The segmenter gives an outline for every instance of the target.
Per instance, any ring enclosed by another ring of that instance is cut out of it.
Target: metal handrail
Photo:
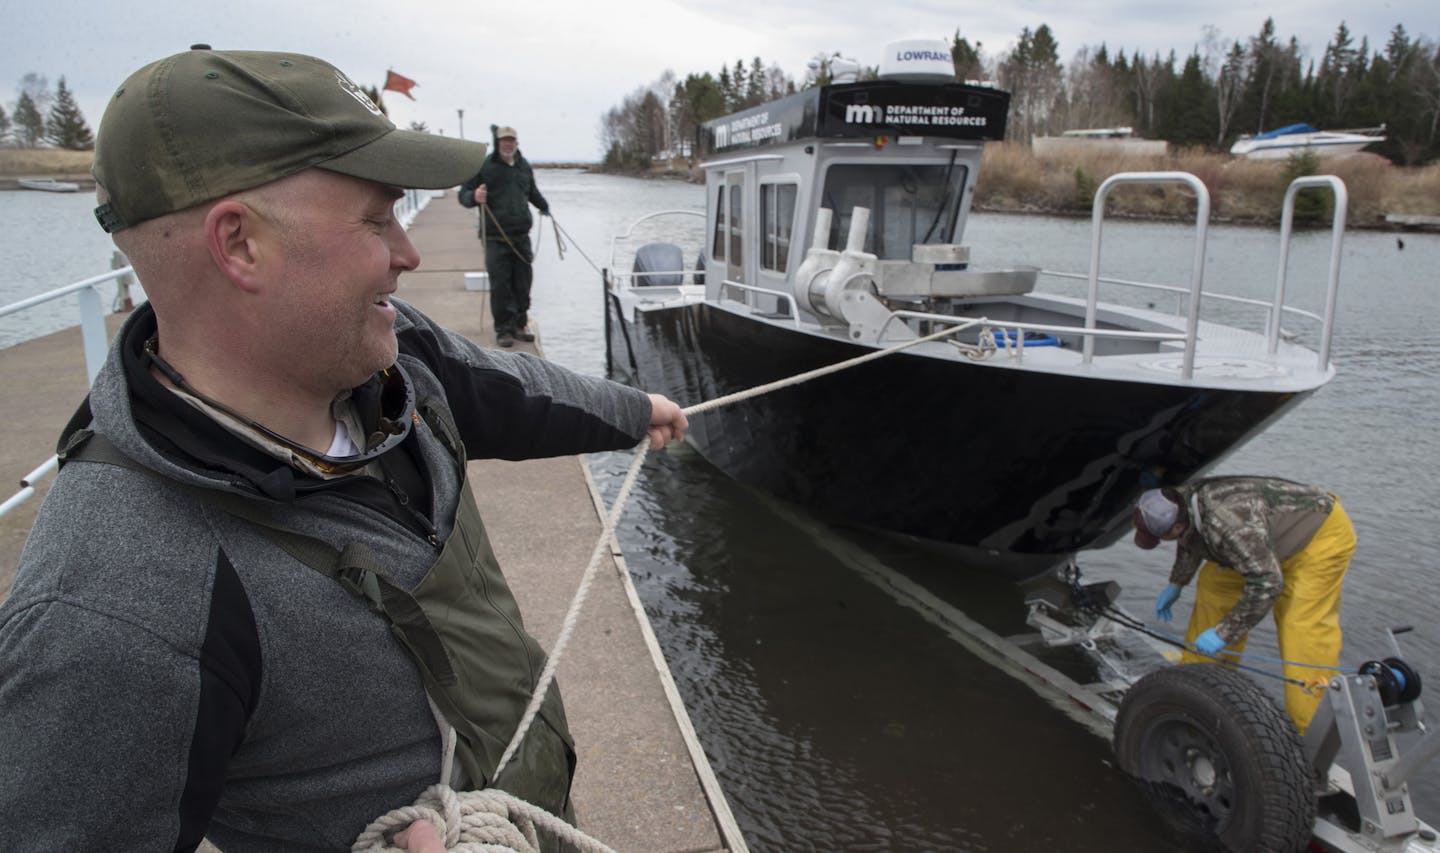
[[[615,265],[617,244],[621,241],[630,238],[641,223],[658,217],[674,215],[693,216],[704,219],[705,213],[701,211],[678,209],[669,209],[648,214],[633,221],[624,233],[613,236],[611,240],[610,251],[610,261],[609,266],[613,270]]]
[[[1073,326],[1008,320],[1000,321],[982,317],[970,317],[962,315],[938,314],[905,310],[892,311],[893,317],[950,324],[959,323],[981,323],[1001,329],[1015,329],[1019,331],[1032,331],[1061,334],[1160,342],[1184,340],[1184,332],[1147,332],[1125,329],[1084,328]]]
[[[1099,266],[1105,202],[1110,190],[1122,184],[1152,183],[1184,183],[1196,193],[1196,237],[1193,257],[1182,371],[1182,378],[1186,380],[1193,378],[1195,354],[1203,276],[1204,258],[1210,211],[1209,193],[1203,182],[1193,174],[1182,172],[1125,172],[1108,177],[1098,188],[1092,207],[1092,223],[1093,229],[1085,328],[1088,333],[1095,330],[1098,311]],[[1087,334],[1083,346],[1082,363],[1092,364],[1094,353],[1094,338]]]
[[[725,288],[730,287],[737,288],[747,293],[747,298],[743,303],[750,311],[755,311],[756,307],[748,297],[749,294],[761,294],[774,296],[785,300],[791,323],[797,329],[801,327],[799,313],[795,307],[794,295],[787,291],[782,291],[751,285],[736,281],[726,279],[721,282],[720,288],[722,295]]]
[[[93,381],[105,359],[108,345],[104,322],[106,314],[97,286],[111,280],[133,275],[133,269],[130,265],[1,307],[0,318],[73,294],[79,297],[80,322],[89,381]]]
[[[1116,174],[1100,184],[1092,208],[1093,236],[1086,310],[1085,364],[1093,359],[1093,339],[1087,335],[1094,330],[1098,306],[1099,262],[1105,198],[1114,186],[1129,183],[1182,183],[1188,185],[1196,194],[1196,236],[1189,291],[1162,285],[1106,279],[1128,285],[1189,293],[1182,376],[1186,380],[1193,378],[1201,300],[1205,297],[1267,307],[1266,337],[1268,354],[1274,356],[1278,351],[1282,315],[1287,312],[1313,318],[1322,324],[1317,368],[1322,371],[1328,368],[1338,290],[1339,268],[1349,195],[1342,181],[1336,176],[1308,176],[1294,179],[1287,189],[1282,210],[1281,243],[1275,298],[1271,303],[1227,295],[1203,293],[1204,256],[1210,208],[1209,191],[1198,177],[1185,172],[1137,172]],[[1296,197],[1299,191],[1309,187],[1329,187],[1334,194],[1331,251],[1325,310],[1323,316],[1284,305],[1284,295]]]
[[[1348,192],[1343,182],[1337,176],[1306,176],[1294,179],[1287,190],[1282,211],[1281,246],[1274,303],[1283,309],[1290,241],[1293,225],[1295,200],[1300,190],[1309,187],[1329,187],[1334,195],[1334,211],[1331,228],[1332,234],[1325,313],[1322,322],[1321,340],[1319,351],[1318,369],[1324,370],[1328,367],[1337,297],[1341,249],[1348,207]],[[1279,324],[1279,312],[1273,312],[1267,335],[1268,352],[1272,355],[1277,352],[1280,333]]]
[[[1204,292],[1201,298],[1265,308],[1267,313],[1267,325],[1273,318],[1269,315],[1276,305],[1272,302],[1257,298],[1236,296],[1232,294],[1212,293]],[[1102,276],[1098,279],[1102,283],[1119,285],[1178,294],[1188,293],[1189,289],[1183,287]],[[1040,274],[1054,277],[1081,280],[1088,280],[1087,274],[1041,269]],[[1321,322],[1323,316],[1304,309],[1281,305],[1281,310],[1286,313],[1299,315]]]
[[[1,307],[0,318],[73,294],[79,298],[80,324],[88,381],[93,382],[105,360],[108,343],[105,325],[106,312],[98,288],[100,284],[132,275],[133,267],[127,266]],[[20,490],[0,504],[0,518],[35,495],[36,490],[34,484],[58,468],[58,458],[53,455],[20,480]]]

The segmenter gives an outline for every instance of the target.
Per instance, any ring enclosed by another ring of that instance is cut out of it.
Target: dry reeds
[[[1180,171],[1195,174],[1209,190],[1213,221],[1279,222],[1284,193],[1294,172],[1307,173],[1303,164],[1282,160],[1253,160],[1196,149],[1178,149],[1167,155],[1140,156],[1109,153],[1101,145],[1085,151],[1039,157],[1023,144],[1010,142],[987,145],[975,200],[977,210],[1089,214],[1095,190],[1106,178],[1124,171]],[[1375,155],[1362,154],[1313,162],[1314,173],[1336,175],[1345,183],[1349,198],[1348,221],[1359,226],[1383,224],[1386,213],[1440,216],[1440,163],[1422,167],[1398,167]],[[1194,193],[1185,184],[1116,187],[1107,197],[1106,212],[1119,216],[1188,219],[1195,215]]]
[[[78,151],[38,148],[0,148],[0,178],[43,177],[68,178],[89,176],[93,154],[89,151]]]

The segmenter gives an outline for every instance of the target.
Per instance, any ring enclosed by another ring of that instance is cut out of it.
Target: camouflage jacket
[[[1227,643],[1235,641],[1265,617],[1284,588],[1281,563],[1305,548],[1333,509],[1336,499],[1321,488],[1275,478],[1237,476],[1202,479],[1177,488],[1187,507],[1190,524],[1178,541],[1170,582],[1178,586],[1186,586],[1206,559],[1244,576],[1246,586],[1237,604],[1215,629]]]

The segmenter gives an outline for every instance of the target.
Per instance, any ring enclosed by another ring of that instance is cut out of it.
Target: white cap
[[[1138,500],[1137,507],[1148,532],[1157,537],[1163,536],[1174,526],[1179,517],[1179,506],[1164,495],[1160,489],[1152,489],[1143,493]]]

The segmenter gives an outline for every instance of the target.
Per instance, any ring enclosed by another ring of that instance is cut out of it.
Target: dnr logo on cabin
[[[845,123],[850,124],[885,124],[885,107],[881,105],[857,104],[847,104],[845,111]]]

